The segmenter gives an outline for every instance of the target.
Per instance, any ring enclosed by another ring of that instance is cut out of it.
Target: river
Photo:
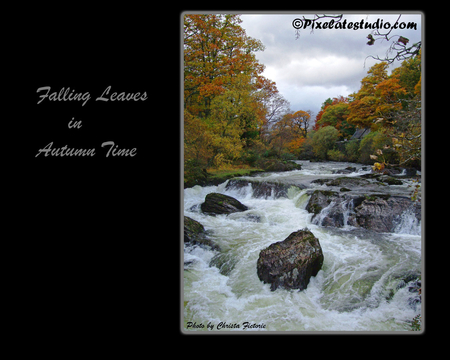
[[[311,163],[307,161],[296,161],[302,165],[302,169],[283,173],[264,173],[247,179],[255,179],[305,185],[306,189],[293,188],[289,189],[287,198],[254,198],[251,185],[238,189],[226,188],[227,181],[217,186],[196,187],[184,189],[184,215],[200,222],[208,232],[211,239],[220,246],[221,251],[207,249],[199,246],[184,245],[184,329],[199,331],[253,331],[411,331],[411,320],[421,312],[421,304],[418,300],[418,293],[411,289],[421,272],[421,224],[409,220],[408,213],[396,233],[379,233],[346,225],[342,228],[324,227],[310,221],[313,215],[305,210],[311,191],[326,187],[310,181],[320,178],[350,177],[370,173],[370,166],[365,167],[361,164],[330,162],[326,163]],[[290,233],[306,227],[319,239],[324,255],[324,265],[317,275],[311,279],[305,291],[279,289],[270,292],[270,285],[259,280],[256,271],[256,264],[260,251],[275,242],[284,240]],[[201,213],[199,206],[210,192],[222,193],[234,197],[250,208],[246,211],[225,215],[210,216]],[[406,180],[403,185],[386,186],[386,191],[410,195],[412,180]],[[352,173],[343,175],[332,172],[349,166],[357,168]]]

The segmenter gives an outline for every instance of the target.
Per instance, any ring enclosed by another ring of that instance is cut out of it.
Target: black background
[[[179,332],[179,204],[180,200],[179,45],[180,17],[183,9],[171,4],[159,4],[164,11],[119,3],[96,9],[80,4],[72,3],[63,7],[30,6],[13,15],[14,23],[10,30],[15,47],[3,55],[16,64],[5,68],[5,75],[11,75],[16,89],[10,92],[18,101],[13,112],[14,132],[5,134],[20,152],[12,178],[15,183],[11,193],[15,203],[11,213],[19,225],[14,225],[15,248],[13,273],[19,274],[20,312],[26,319],[22,326],[36,342],[33,349],[50,350],[56,342],[68,352],[89,343],[114,348],[122,339],[132,337],[136,343],[146,343],[151,333],[175,334]],[[51,92],[65,88],[92,95],[84,107],[80,101],[52,102],[46,99],[40,105],[37,88],[51,85]],[[52,141],[55,147],[96,148],[95,157],[54,157],[35,154]],[[148,100],[141,102],[95,102],[108,85],[112,92],[147,92]],[[114,141],[121,148],[137,148],[136,157],[106,157],[101,145],[104,141]],[[68,129],[68,123],[72,118],[82,121],[82,129]]]
[[[43,327],[51,329],[48,334],[61,340],[65,331],[76,332],[78,328],[85,334],[123,334],[125,328],[142,338],[149,334],[142,326],[150,321],[152,290],[164,292],[164,279],[157,267],[161,257],[155,246],[164,240],[171,244],[172,264],[166,274],[172,274],[172,295],[173,312],[170,320],[163,323],[178,329],[178,298],[179,148],[179,12],[169,22],[156,22],[151,9],[121,6],[104,8],[99,11],[73,4],[70,8],[58,9],[40,7],[23,22],[24,29],[16,40],[22,49],[20,69],[20,104],[14,113],[17,129],[12,140],[21,144],[23,156],[19,163],[20,193],[19,215],[23,220],[16,230],[20,243],[20,261],[25,274],[21,284],[28,301],[26,311],[32,333],[41,334]],[[81,101],[51,101],[47,98],[41,102],[37,88],[51,86],[50,93],[70,88],[70,92],[81,93],[89,92],[91,97],[83,107]],[[35,155],[52,141],[54,148],[95,148],[95,157]],[[109,85],[112,92],[147,93],[146,101],[95,101]],[[107,148],[100,147],[105,141],[113,141],[122,149],[136,148],[136,157],[106,157]],[[82,122],[82,127],[69,129],[68,125],[71,119]],[[169,224],[171,236],[167,236]]]

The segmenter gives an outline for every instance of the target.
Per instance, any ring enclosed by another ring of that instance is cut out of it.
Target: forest
[[[260,40],[249,37],[240,25],[241,21],[239,15],[195,14],[184,17],[184,183],[192,185],[216,171],[235,169],[264,169],[264,162],[270,159],[278,159],[282,161],[301,159],[316,161],[348,161],[372,165],[374,170],[381,171],[386,167],[397,166],[421,168],[421,49],[415,51],[388,75],[389,61],[380,61],[368,70],[358,91],[348,95],[325,99],[318,114],[314,114],[308,109],[291,110],[289,102],[281,95],[274,82],[262,76],[264,65],[257,61],[254,53],[265,50]],[[357,129],[371,129],[363,139],[351,139]]]

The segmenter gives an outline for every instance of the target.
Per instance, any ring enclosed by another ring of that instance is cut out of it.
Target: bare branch
[[[386,54],[384,58],[377,56],[370,55],[365,58],[364,65],[365,67],[365,62],[367,58],[372,58],[379,61],[384,61],[390,64],[396,61],[403,61],[412,57],[418,55],[421,48],[421,41],[418,42],[407,48],[404,43],[397,40],[391,44],[389,48],[386,52]],[[399,36],[401,39],[402,37],[398,35],[393,36]]]
[[[384,41],[392,42],[388,49],[384,58],[377,55],[370,55],[365,58],[364,63],[364,68],[367,58],[372,58],[378,61],[384,61],[390,64],[396,61],[403,61],[419,54],[421,47],[421,41],[418,42],[408,47],[409,39],[397,34],[391,35],[392,30],[397,27],[392,26],[387,33],[381,32],[379,28],[374,30],[366,37],[370,40],[366,43],[371,46],[377,41]],[[310,33],[314,33],[315,23],[318,20],[326,18],[333,19],[336,24],[343,19],[343,14],[334,15],[318,14],[314,14],[312,18],[303,17],[303,22],[306,22],[311,28]],[[300,36],[300,29],[295,29],[295,37],[297,40]],[[394,24],[398,23],[402,16],[400,13]],[[393,38],[397,38],[395,42]]]
[[[312,23],[311,29],[310,33],[313,34],[314,32],[314,25],[317,20],[326,18],[335,19],[337,19],[335,21],[336,23],[341,21],[343,16],[343,14],[333,15],[327,15],[323,14],[319,15],[320,14],[314,14],[313,18],[307,18],[303,15],[303,21],[308,21]],[[295,30],[295,39],[297,40],[300,36],[300,29]]]
[[[388,41],[390,41],[390,38],[388,38],[388,35],[392,32],[393,28],[393,27],[388,31],[390,32],[383,34],[384,33],[380,33],[379,29],[374,30],[373,34],[374,36],[378,36],[387,40]],[[402,15],[400,14],[395,23],[397,23],[401,17]],[[384,40],[382,39],[377,39],[374,41],[379,40]]]

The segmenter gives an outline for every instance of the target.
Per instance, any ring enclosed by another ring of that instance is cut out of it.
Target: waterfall
[[[395,233],[402,234],[421,235],[421,221],[417,219],[412,207],[411,207],[404,211],[398,220],[399,222],[394,231]]]

